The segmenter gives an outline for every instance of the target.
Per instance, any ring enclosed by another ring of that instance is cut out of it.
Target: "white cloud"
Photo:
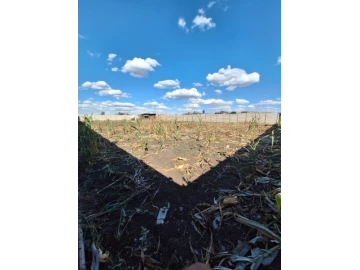
[[[186,109],[187,108],[198,108],[201,106],[199,104],[195,103],[189,103],[191,104],[186,104],[184,105]]]
[[[280,109],[276,107],[273,107],[269,106],[267,107],[263,107],[259,110],[262,112],[267,112],[276,113],[280,112]]]
[[[170,108],[165,106],[163,103],[159,103],[155,101],[153,102],[146,102],[143,104],[144,106],[153,108],[158,109],[170,109]]]
[[[180,17],[178,21],[178,25],[182,28],[184,28],[186,26],[186,22],[184,18]]]
[[[106,89],[108,90],[102,90],[98,92],[98,95],[103,96],[111,96],[117,99],[122,98],[128,98],[129,96],[128,94],[124,93],[120,90]]]
[[[241,112],[242,111],[246,111],[246,106],[242,105],[238,105],[237,108],[237,110]]]
[[[80,34],[78,34],[78,38],[82,39],[86,39],[84,38],[86,37]]]
[[[115,67],[111,68],[111,71],[115,71],[113,72],[119,71],[119,68],[118,67]]]
[[[108,56],[107,61],[110,61],[111,62],[117,55],[113,53],[110,53]]]
[[[216,2],[217,1],[210,1],[207,6],[209,10]]]
[[[255,105],[259,105],[262,106],[267,105],[281,105],[281,101],[267,100],[261,100],[260,102]]]
[[[178,89],[171,92],[167,92],[163,98],[184,99],[194,98],[198,98],[202,97],[202,94],[198,92],[196,88],[192,88],[190,89]]]
[[[194,111],[197,112],[202,112],[202,110],[197,110],[193,108],[187,107],[183,108],[178,108],[179,111],[194,112]]]
[[[211,108],[212,110],[221,111],[230,111],[232,110],[231,106],[219,106]]]
[[[222,94],[222,91],[220,90],[213,90],[218,94]]]
[[[204,15],[205,13],[204,9],[202,8],[201,8],[197,11],[201,14]]]
[[[224,9],[225,12],[229,7],[230,6],[225,6]]]
[[[104,81],[102,81],[92,82],[87,81],[85,82],[81,85],[82,88],[87,89],[101,90],[102,89],[111,89],[111,87]]]
[[[213,21],[212,23],[212,18],[208,18],[202,15],[198,15],[193,19],[193,23],[192,28],[198,27],[199,28],[204,31],[206,28],[207,30],[215,27],[216,25]]]
[[[186,26],[186,22],[184,18],[180,17],[178,21],[179,28],[180,27],[185,29],[188,34],[189,30]]]
[[[130,97],[129,94],[125,93],[124,94],[121,90],[113,89],[104,81],[91,82],[87,81],[81,85],[81,89],[90,90],[99,90],[99,92],[97,92],[98,95],[103,96],[111,96],[117,99],[122,98],[126,98]]]
[[[230,65],[226,67],[228,68],[227,69],[221,68],[219,71],[212,74],[208,74],[206,78],[212,85],[221,86],[227,86],[226,90],[232,91],[233,90],[238,87],[243,87],[254,83],[259,82],[260,76],[258,73],[254,72],[250,74],[247,74],[246,71],[238,68],[233,68],[232,69]]]
[[[190,99],[189,100],[189,104],[207,105],[221,106],[226,105],[231,105],[234,103],[231,101],[225,101],[221,99],[206,99],[196,98],[192,98]]]
[[[200,83],[196,82],[192,84],[196,87],[199,87],[204,86]]]
[[[172,88],[180,88],[180,81],[176,79],[177,80],[167,80],[159,81],[158,83],[154,84],[154,87],[157,88],[161,89]]]
[[[133,60],[127,60],[121,71],[124,73],[130,73],[130,75],[134,77],[141,78],[147,77],[149,72],[154,71],[154,67],[158,66],[162,66],[154,59],[148,58],[144,59],[135,57]]]
[[[256,107],[252,104],[248,105],[248,108],[254,108]]]
[[[113,114],[119,112],[124,112],[133,114],[137,114],[145,112],[149,109],[148,108],[142,107],[137,106],[131,103],[126,103],[109,101],[99,102],[95,102],[88,100],[78,104],[78,108],[83,110],[84,111],[100,111],[98,112],[104,111],[108,113]]]
[[[88,50],[87,49],[87,53],[92,57],[99,57],[100,55],[101,54],[96,52],[92,52]]]
[[[242,104],[240,105],[247,104],[250,102],[248,100],[242,99],[236,99],[236,104]]]
[[[277,64],[281,64],[281,56],[279,56],[277,62]]]

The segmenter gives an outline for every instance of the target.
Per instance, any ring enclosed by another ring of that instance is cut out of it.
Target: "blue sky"
[[[233,111],[258,111],[279,112],[281,108],[281,1],[245,0],[123,0],[119,1],[79,0],[78,29],[78,98],[79,114],[90,113],[98,114],[103,111],[107,114],[115,114],[119,112],[134,114],[149,112],[180,114],[190,111],[203,111],[210,113],[222,110]]]

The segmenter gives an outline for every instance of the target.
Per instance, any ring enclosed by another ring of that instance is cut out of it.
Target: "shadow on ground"
[[[247,241],[259,235],[257,231],[236,221],[231,213],[237,213],[272,228],[274,212],[265,207],[266,203],[258,196],[240,197],[238,203],[224,206],[221,214],[229,213],[223,216],[219,229],[214,229],[213,222],[218,212],[203,212],[200,216],[196,214],[214,205],[214,200],[220,197],[229,197],[232,193],[243,191],[259,194],[260,191],[270,193],[273,189],[270,183],[254,185],[254,179],[264,176],[280,180],[280,167],[271,166],[269,171],[263,168],[270,168],[264,163],[268,154],[269,139],[261,141],[255,151],[249,151],[249,147],[244,147],[186,186],[179,186],[160,173],[90,129],[79,121],[79,152],[78,173],[79,195],[79,221],[84,231],[87,267],[91,261],[90,245],[92,241],[104,251],[108,251],[110,255],[108,262],[100,264],[100,269],[182,269],[187,265],[196,261],[207,262],[213,267],[220,264],[234,270],[237,263],[232,264],[226,256],[221,256],[221,252],[232,251],[240,241]],[[272,162],[280,163],[280,139],[277,139],[271,152]],[[168,206],[169,208],[164,225],[155,225],[160,208]],[[258,138],[266,138],[275,132],[275,138],[280,138],[280,131],[276,126],[272,126]],[[261,266],[257,269],[280,269],[280,253],[269,266]],[[271,248],[273,243],[258,244],[260,248]]]

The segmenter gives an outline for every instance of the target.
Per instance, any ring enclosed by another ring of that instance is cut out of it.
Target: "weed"
[[[130,122],[130,125],[131,127],[134,131],[134,137],[138,139],[140,139],[139,140],[144,151],[145,151],[147,144],[146,140],[143,137],[142,131],[141,129],[141,125],[142,121],[141,118],[137,118],[135,122]]]
[[[108,118],[106,121],[106,127],[108,134],[108,135],[113,134],[114,134],[114,131],[112,123]]]
[[[98,153],[98,136],[92,129],[92,121],[93,123],[92,115],[88,116],[89,115],[85,115],[84,118],[84,124],[80,123],[79,126],[78,133],[79,131],[78,142],[78,151],[85,156],[85,158],[89,161],[92,157]]]
[[[272,130],[271,134],[270,138],[271,136],[271,150],[273,148],[274,142],[274,136],[275,138],[274,134],[274,130]]]
[[[175,140],[179,140],[179,133],[180,125],[177,120],[177,118],[175,118],[175,119],[172,124],[173,124],[173,126],[174,136]]]
[[[162,122],[161,122],[157,124],[156,123],[155,130],[155,134],[156,134],[161,145],[161,149],[163,146],[164,142],[166,138],[166,128]]]
[[[126,135],[129,131],[129,124],[128,124],[129,122],[125,119],[123,119],[121,123],[121,124],[123,131],[124,135]]]
[[[98,133],[102,133],[102,129],[99,123],[97,129]]]
[[[203,120],[201,116],[198,116],[198,120],[199,120],[197,127],[197,141],[198,141],[200,140],[201,132],[203,125],[202,119]]]

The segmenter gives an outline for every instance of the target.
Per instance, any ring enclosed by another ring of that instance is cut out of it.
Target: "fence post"
[[[238,122],[238,112],[237,114],[237,124]]]
[[[246,112],[245,123],[247,122],[247,114]]]
[[[266,112],[265,117],[265,122],[264,122],[266,125],[267,114]]]

